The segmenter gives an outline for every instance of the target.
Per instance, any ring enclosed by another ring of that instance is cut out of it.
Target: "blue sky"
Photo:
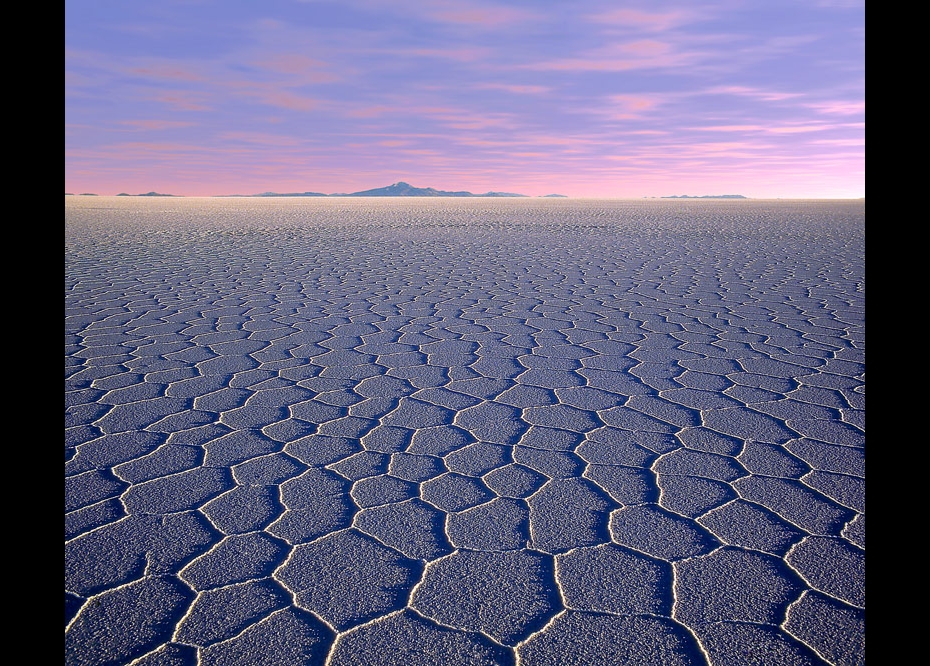
[[[586,2],[441,0],[168,1],[66,0],[66,192],[108,194],[156,191],[191,196],[265,192],[351,192],[403,181],[423,187],[596,197],[739,194],[756,198],[854,198],[864,196],[864,5],[857,1]]]

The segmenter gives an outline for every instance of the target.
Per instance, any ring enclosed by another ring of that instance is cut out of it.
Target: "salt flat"
[[[65,643],[67,664],[522,664],[748,664],[864,664],[865,550],[864,457],[864,201],[631,201],[536,199],[235,199],[66,197]]]

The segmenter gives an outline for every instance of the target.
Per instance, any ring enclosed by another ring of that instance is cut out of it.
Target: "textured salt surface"
[[[67,664],[591,664],[864,664],[864,202],[481,200],[160,200],[68,197],[66,203],[65,623]]]

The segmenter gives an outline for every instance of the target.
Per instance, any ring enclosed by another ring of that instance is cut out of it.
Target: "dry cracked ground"
[[[292,200],[66,197],[65,651],[67,664],[571,665],[620,664],[864,664],[864,201]]]

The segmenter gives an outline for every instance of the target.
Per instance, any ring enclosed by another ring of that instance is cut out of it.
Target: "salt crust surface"
[[[713,664],[862,664],[865,658],[864,201],[691,201],[351,199],[206,199],[66,197],[65,635],[67,664]]]

